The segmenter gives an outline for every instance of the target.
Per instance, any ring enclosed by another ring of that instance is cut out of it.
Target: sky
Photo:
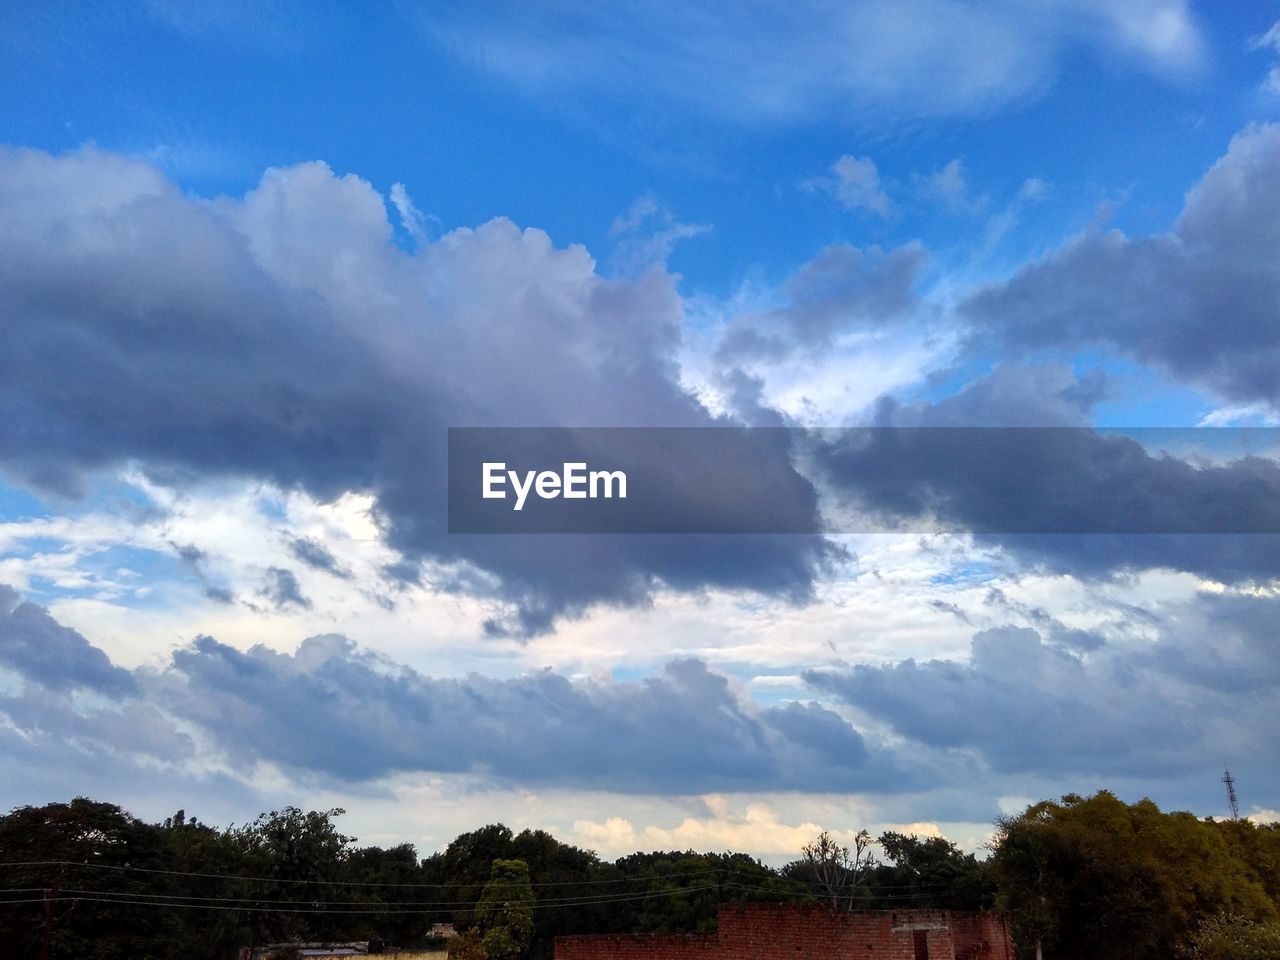
[[[611,858],[640,849],[741,850],[781,864],[823,830],[937,833],[980,851],[996,818],[1043,798],[1110,788],[1124,798],[1225,816],[1224,768],[1236,775],[1243,815],[1280,819],[1280,542],[1280,227],[1280,6],[1248,0],[874,0],[614,5],[594,3],[56,3],[9,3],[0,26],[0,757],[0,808],[90,796],[157,820],[181,807],[212,824],[243,822],[283,804],[349,810],[341,824],[364,843],[414,842],[424,854],[489,821],[543,829]],[[1077,427],[1033,463],[968,446],[906,464],[838,448],[774,464],[817,499],[900,519],[905,497],[946,529],[785,535],[449,534],[444,508],[449,427],[727,426]],[[1062,533],[1116,516],[1213,516],[1237,532]],[[1115,439],[1115,431],[1152,426],[1217,438],[1203,449]],[[1050,508],[1065,528],[1026,532]],[[1012,481],[1036,495],[1003,500]]]

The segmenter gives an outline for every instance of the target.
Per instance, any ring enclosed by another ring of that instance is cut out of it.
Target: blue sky
[[[438,528],[443,429],[458,425],[701,425],[720,417],[745,423],[1090,426],[1276,425],[1280,402],[1280,7],[1259,2],[961,0],[617,7],[588,3],[154,3],[10,5],[0,29],[0,285],[5,297],[0,408],[0,753],[15,770],[0,804],[36,803],[84,792],[156,817],[206,801],[201,818],[232,821],[285,802],[347,806],[363,839],[434,847],[485,819],[545,827],[609,855],[659,845],[738,848],[785,860],[818,831],[905,824],[977,845],[998,813],[1039,797],[1100,787],[1217,814],[1220,765],[1231,763],[1247,807],[1275,811],[1276,650],[1268,632],[1279,587],[1270,540],[1217,537],[1212,544],[905,537],[800,538],[775,544],[451,539]],[[318,697],[360,717],[311,744],[298,706]],[[1194,501],[1209,474],[1177,479],[1153,459],[1125,476],[1187,486],[1134,491]],[[1244,509],[1274,510],[1273,462]]]

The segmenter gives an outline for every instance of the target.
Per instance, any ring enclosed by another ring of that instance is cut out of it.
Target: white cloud
[[[1194,71],[1203,59],[1201,34],[1186,0],[1048,0],[1039,3],[1022,0],[881,0],[835,5],[809,0],[782,5],[753,2],[732,5],[664,0],[639,7],[599,6],[582,2],[514,7],[493,1],[451,7],[423,6],[418,13],[427,33],[451,52],[481,69],[512,79],[535,92],[576,89],[675,99],[705,112],[751,121],[783,121],[824,116],[844,121],[903,116],[975,115],[1019,103],[1050,88],[1066,54],[1074,48],[1121,56],[1141,69],[1170,77]]]
[[[1269,50],[1275,54],[1280,54],[1280,21],[1276,21],[1264,34],[1252,39],[1249,45],[1251,50]],[[1262,89],[1268,93],[1280,95],[1280,62],[1272,66],[1262,84]]]
[[[869,157],[857,157],[845,153],[830,168],[831,176],[821,176],[802,181],[801,185],[804,190],[830,192],[842,206],[851,211],[868,211],[886,219],[894,213],[894,205],[885,189],[875,162]]]
[[[713,227],[706,223],[683,223],[651,193],[645,193],[612,222],[607,236],[615,242],[612,259],[614,268],[625,274],[636,274],[653,267],[664,267],[675,248],[681,241],[710,233]]]
[[[637,850],[744,850],[772,860],[798,858],[801,848],[822,833],[823,827],[813,822],[785,823],[778,809],[766,802],[748,802],[741,811],[733,810],[729,798],[721,795],[709,795],[703,798],[709,814],[702,816],[688,815],[670,827],[652,823],[638,827],[627,817],[613,816],[602,821],[576,820],[568,835],[571,842],[594,849],[606,856],[615,857]],[[840,841],[851,842],[856,830],[833,830],[833,835]]]
[[[926,175],[917,174],[913,178],[917,185],[917,192],[923,199],[937,201],[947,210],[953,213],[974,213],[985,207],[989,200],[988,196],[975,194],[969,182],[964,162],[961,158],[954,158],[943,166]]]
[[[428,222],[439,228],[439,223],[437,218],[425,214],[415,205],[404,184],[398,182],[393,184],[389,192],[389,198],[395,209],[406,232],[419,244],[429,240]]]

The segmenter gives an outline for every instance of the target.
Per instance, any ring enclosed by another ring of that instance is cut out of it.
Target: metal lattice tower
[[[1232,818],[1234,820],[1238,819],[1238,798],[1234,786],[1235,780],[1231,775],[1229,770],[1224,770],[1224,776],[1220,779],[1226,786],[1227,796]]]

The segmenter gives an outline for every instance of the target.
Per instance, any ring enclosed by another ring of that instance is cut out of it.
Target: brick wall
[[[935,910],[872,911],[851,913],[834,912],[829,907],[782,904],[733,904],[720,907],[716,934],[679,935],[595,935],[560,937],[555,942],[555,960],[917,960],[916,937],[924,938],[930,960],[1014,960],[1007,919],[1002,914]]]

